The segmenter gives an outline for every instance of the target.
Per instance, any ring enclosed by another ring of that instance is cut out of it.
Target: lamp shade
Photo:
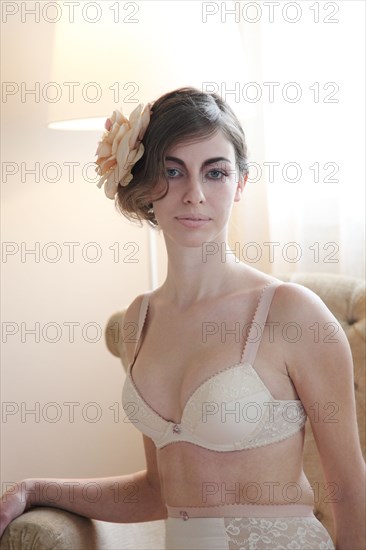
[[[150,0],[141,2],[87,2],[88,10],[74,8],[73,21],[69,18],[61,18],[55,25],[52,76],[49,91],[53,96],[49,99],[48,123],[50,127],[102,129],[105,118],[115,109],[121,109],[127,117],[138,103],[145,103],[155,100],[162,94],[182,86],[193,86],[208,92],[217,92],[230,104],[242,121],[253,115],[253,105],[243,100],[240,93],[240,86],[245,83],[247,76],[239,25],[232,16],[223,22],[221,17],[205,11],[207,2],[177,1],[171,2]]]

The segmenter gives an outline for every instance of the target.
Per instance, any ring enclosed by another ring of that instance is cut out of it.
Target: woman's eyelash
[[[168,172],[174,171],[178,172],[180,171],[176,168],[166,168],[166,173],[167,177],[175,177],[173,176]]]
[[[204,175],[204,179],[206,179],[210,174],[215,173],[219,174],[219,177],[213,177],[210,179],[220,179],[224,177],[228,177],[229,174],[224,170],[216,169],[211,169]],[[170,173],[175,172],[179,174],[181,174],[181,172],[176,168],[166,168],[166,173],[167,177],[176,177]]]
[[[228,173],[226,171],[217,169],[212,169],[207,173],[209,174],[213,172],[220,174],[220,178],[216,177],[212,179],[220,179],[222,177],[227,177],[228,175]]]

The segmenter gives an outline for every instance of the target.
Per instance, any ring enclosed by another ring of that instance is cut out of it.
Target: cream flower
[[[95,163],[98,165],[96,171],[101,177],[97,185],[100,189],[104,183],[105,185],[104,190],[107,198],[114,199],[118,189],[118,185],[127,186],[133,178],[131,171],[133,166],[142,156],[144,152],[144,147],[141,142],[150,121],[150,113],[151,103],[148,103],[143,109],[143,104],[139,104],[133,111],[128,119],[118,110],[113,111],[112,117],[106,120],[105,127],[105,131],[99,144],[96,153],[98,157]]]

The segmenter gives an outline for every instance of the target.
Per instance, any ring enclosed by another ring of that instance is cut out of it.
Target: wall
[[[83,167],[93,160],[100,132],[65,132],[46,129],[47,102],[28,94],[22,102],[20,93],[9,97],[2,103],[2,154],[3,170],[2,197],[2,232],[3,246],[2,265],[2,393],[3,421],[1,435],[1,480],[3,490],[6,483],[29,477],[89,477],[114,475],[136,471],[144,467],[141,437],[126,420],[121,408],[121,390],[125,375],[119,360],[110,354],[105,345],[102,331],[110,315],[131,302],[136,295],[149,288],[147,230],[134,225],[115,212],[113,203],[90,180],[94,175],[91,168],[83,175]],[[41,87],[50,80],[50,65],[54,27],[50,24],[32,22],[30,16],[23,25],[19,18],[9,19],[3,28],[2,75],[5,82],[24,83],[29,91],[39,81]],[[73,178],[67,163],[76,163]],[[64,243],[76,243],[72,262],[71,246]],[[39,256],[29,252],[39,246]],[[36,167],[36,175],[26,172]],[[70,333],[73,322],[74,336]]]

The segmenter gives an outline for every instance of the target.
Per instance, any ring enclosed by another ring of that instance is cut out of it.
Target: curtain
[[[240,242],[240,259],[268,273],[303,271],[340,273],[358,277],[365,277],[365,243],[364,220],[365,190],[364,80],[365,70],[364,18],[366,5],[362,2],[286,2],[266,3],[238,3],[244,55],[249,69],[249,80],[240,80],[240,69],[235,85],[240,93],[240,100],[257,111],[245,126],[250,154],[250,176],[241,203],[235,205],[230,230],[230,243],[233,248]],[[235,89],[233,82],[226,89]]]

